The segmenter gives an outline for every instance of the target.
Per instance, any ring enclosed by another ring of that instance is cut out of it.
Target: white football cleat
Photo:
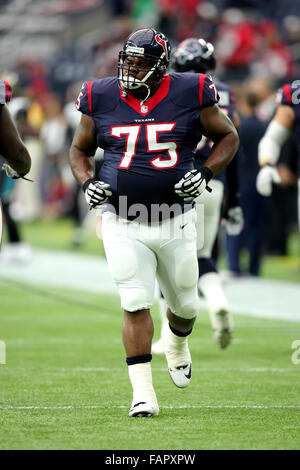
[[[133,401],[131,408],[129,412],[129,416],[132,417],[147,417],[158,416],[159,412],[159,408],[157,403],[145,402],[147,401],[142,401],[135,403]]]
[[[175,385],[180,388],[184,388],[188,386],[190,382],[191,378],[192,369],[192,365],[190,362],[188,365],[184,366],[173,367],[169,367],[169,372],[172,380]]]
[[[233,332],[233,321],[231,315],[229,311],[225,309],[222,309],[210,315],[211,316],[213,327],[213,331],[214,339],[216,344],[219,348],[224,349],[229,346],[232,340]]]
[[[180,337],[173,334],[169,327],[169,325],[165,325],[161,333],[161,337],[163,342],[165,355],[167,360],[168,365],[168,369],[172,380],[175,385],[180,388],[184,388],[188,386],[190,382],[191,378],[191,374],[192,364],[191,357],[188,345],[188,337]]]
[[[152,344],[151,353],[156,355],[160,355],[164,354],[164,347],[162,339],[159,339],[159,340]]]

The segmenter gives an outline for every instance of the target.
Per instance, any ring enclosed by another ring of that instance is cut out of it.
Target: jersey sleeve
[[[75,104],[76,109],[82,113],[87,115],[91,115],[93,111],[93,106],[92,89],[93,81],[88,81],[84,82],[81,88],[80,92],[76,101]]]
[[[292,94],[291,85],[289,84],[285,84],[278,90],[276,98],[276,101],[278,105],[287,105],[291,106],[292,104]]]
[[[211,106],[219,102],[219,97],[216,86],[212,80],[210,75],[206,74],[200,74],[199,77],[199,98],[200,106],[206,107]]]
[[[0,80],[0,105],[3,105],[7,103],[11,100],[12,94],[12,90],[10,85],[7,81],[3,80]]]

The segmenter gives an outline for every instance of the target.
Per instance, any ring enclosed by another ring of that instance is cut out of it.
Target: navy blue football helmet
[[[170,60],[171,48],[168,39],[161,33],[152,28],[138,30],[132,33],[128,38],[124,44],[123,49],[119,54],[118,71],[118,78],[121,89],[125,92],[133,92],[145,86],[148,90],[148,96],[150,93],[149,83],[159,83],[166,71]],[[125,60],[130,57],[137,57],[145,60],[145,65],[142,67],[136,66],[132,66]],[[136,69],[146,71],[144,77],[140,80],[136,78]]]
[[[171,67],[176,72],[185,72],[206,73],[215,69],[216,65],[216,60],[214,52],[214,47],[211,43],[207,42],[204,39],[190,38],[181,42],[173,54],[171,61]]]

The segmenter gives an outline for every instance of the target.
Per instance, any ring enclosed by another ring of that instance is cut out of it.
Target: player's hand
[[[226,232],[228,235],[235,236],[239,235],[243,229],[244,223],[243,213],[241,207],[237,206],[238,207],[233,207],[229,208],[224,216],[224,221]]]
[[[5,171],[6,175],[11,178],[13,179],[17,179],[21,178],[31,182],[33,181],[29,179],[15,171],[9,164],[5,163],[2,166],[2,170]]]
[[[263,196],[270,196],[272,192],[272,184],[274,183],[278,184],[281,183],[281,179],[278,170],[272,165],[268,164],[264,166],[263,166],[259,172],[257,176],[256,183],[256,188],[259,194]]]
[[[82,188],[85,194],[86,200],[90,207],[90,209],[99,208],[102,204],[106,202],[108,198],[112,195],[112,192],[109,190],[110,186],[109,184],[93,179],[89,179],[83,184]]]
[[[203,167],[198,170],[193,170],[185,174],[183,178],[174,186],[176,194],[183,198],[184,202],[188,203],[192,201],[202,193],[206,189],[208,189],[208,183],[213,176],[212,171],[207,167]]]

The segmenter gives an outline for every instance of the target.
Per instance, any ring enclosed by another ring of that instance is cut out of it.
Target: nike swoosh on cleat
[[[191,377],[191,367],[190,365],[189,370],[188,374],[187,374],[183,372],[183,373],[187,379],[190,379]],[[186,364],[185,366],[180,366],[175,368],[179,370],[186,368],[184,367],[188,367],[187,366]]]
[[[183,229],[188,223],[185,224],[180,226],[181,229]]]
[[[145,404],[147,402],[139,402],[135,404],[134,405],[131,409],[132,410],[136,407],[142,404]]]

